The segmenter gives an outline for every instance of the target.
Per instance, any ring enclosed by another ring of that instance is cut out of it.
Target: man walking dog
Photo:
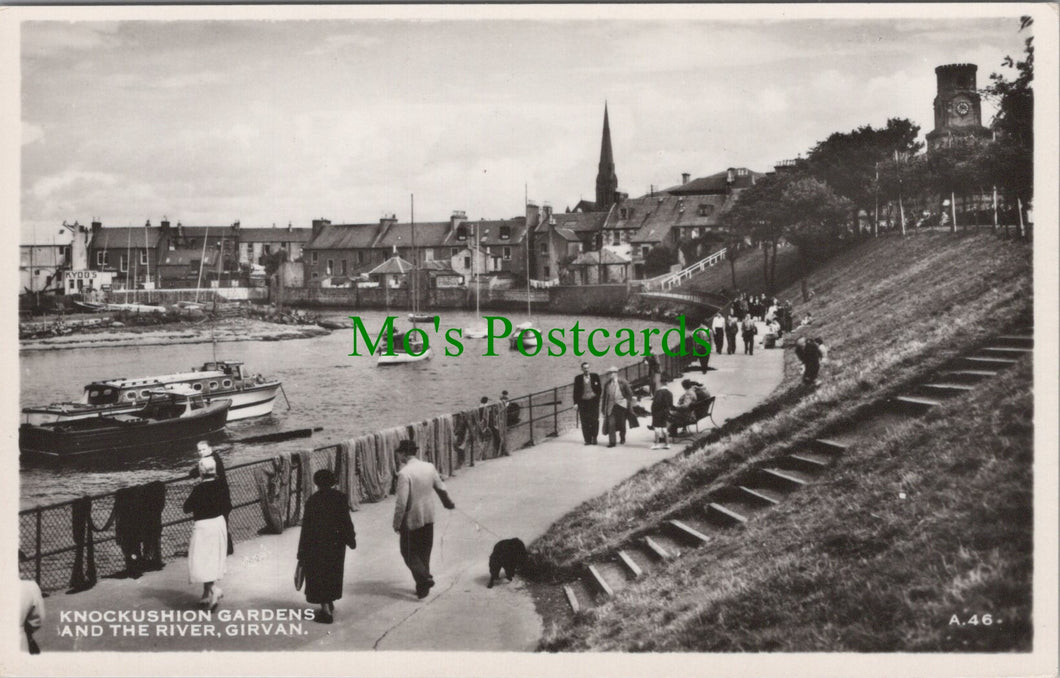
[[[416,583],[417,598],[425,598],[435,583],[430,571],[430,559],[433,546],[433,534],[435,505],[432,494],[437,493],[444,507],[450,510],[456,507],[449,497],[446,488],[433,464],[416,458],[418,447],[413,440],[402,440],[394,454],[399,469],[396,482],[396,499],[393,528],[399,535],[400,552]]]

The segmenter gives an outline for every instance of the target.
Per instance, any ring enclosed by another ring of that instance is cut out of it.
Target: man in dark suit
[[[599,400],[602,390],[599,374],[591,373],[588,361],[581,364],[582,373],[575,377],[573,397],[578,409],[580,424],[585,445],[596,445],[599,431]]]

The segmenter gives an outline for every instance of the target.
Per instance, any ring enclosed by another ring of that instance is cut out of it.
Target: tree
[[[997,105],[997,112],[991,124],[995,132],[995,140],[985,148],[986,167],[999,190],[1011,205],[1015,205],[1018,198],[1026,207],[1033,199],[1033,141],[1034,101],[1033,86],[1034,54],[1033,35],[1025,40],[1025,55],[1023,61],[1016,61],[1008,55],[1001,64],[1006,68],[1015,70],[1015,76],[1010,80],[1002,73],[991,73],[991,83],[982,93]],[[1025,16],[1020,19],[1020,32],[1033,24],[1032,17]]]
[[[811,149],[806,164],[809,172],[825,182],[837,193],[851,201],[854,207],[853,218],[862,210],[869,214],[874,214],[877,195],[876,179],[878,168],[892,161],[896,153],[908,156],[916,153],[924,146],[917,140],[920,128],[909,120],[900,118],[890,118],[882,129],[866,125],[846,133],[834,133]]]
[[[839,195],[829,186],[815,177],[797,177],[784,187],[782,195],[782,205],[789,216],[784,228],[784,237],[798,248],[801,266],[801,282],[803,301],[809,300],[806,278],[811,263],[819,261],[834,251],[848,233],[846,228],[853,205],[851,201]]]
[[[677,263],[677,253],[675,249],[664,244],[660,244],[650,249],[644,259],[644,268],[646,277],[651,277],[663,274],[669,272],[672,264]]]
[[[746,237],[763,250],[764,258],[764,283],[767,293],[773,294],[775,283],[775,261],[777,249],[789,216],[785,213],[782,201],[783,191],[793,175],[786,173],[774,173],[761,178],[751,187],[742,192],[736,203],[719,217],[719,225],[741,238]],[[732,264],[734,284],[735,285],[734,264]]]

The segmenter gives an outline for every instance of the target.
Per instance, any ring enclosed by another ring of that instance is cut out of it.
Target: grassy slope
[[[556,626],[543,643],[548,649],[875,650],[889,649],[1024,648],[1029,642],[1029,618],[1031,409],[1029,367],[947,406],[938,416],[911,421],[841,461],[826,483],[800,493],[747,528],[721,537],[716,547],[695,550],[570,626]],[[1029,321],[1031,304],[1030,247],[983,236],[932,235],[869,242],[836,258],[813,275],[818,296],[797,312],[811,311],[817,319],[811,333],[826,337],[831,352],[818,389],[808,393],[797,386],[799,367],[789,356],[784,384],[766,403],[700,443],[700,449],[645,471],[569,514],[532,546],[542,576],[570,577],[587,558],[601,556],[667,518],[700,504],[707,493],[733,480],[753,463],[788,451],[793,443],[815,437],[873,411],[880,399],[915,383],[937,365],[993,335]],[[1003,631],[954,633],[945,622],[965,609],[1009,617]],[[903,503],[896,500],[899,487],[911,498]]]
[[[760,249],[745,249],[738,257],[735,265],[736,289],[752,293],[765,292],[763,266],[764,255]],[[723,290],[733,290],[732,268],[729,261],[723,261],[694,275],[681,287],[706,292],[719,293]],[[796,281],[800,272],[800,265],[797,248],[789,245],[779,249],[776,270],[777,284],[781,288]]]

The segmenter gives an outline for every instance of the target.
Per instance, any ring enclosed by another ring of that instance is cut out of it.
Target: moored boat
[[[509,338],[509,345],[511,350],[519,350],[522,345],[522,351],[527,352],[532,351],[538,347],[539,343],[539,337],[536,330],[530,321],[514,326],[513,333]]]
[[[207,405],[219,399],[231,399],[231,407],[228,412],[228,422],[270,414],[281,385],[280,381],[250,374],[241,361],[211,361],[189,372],[138,378],[120,378],[93,382],[85,386],[80,402],[65,402],[22,409],[22,424],[38,425],[99,416],[133,413],[147,401],[151,391],[171,384],[184,384],[203,397]]]
[[[393,345],[392,350],[388,350],[388,346],[384,343],[377,351],[377,365],[388,365],[415,362],[430,359],[432,350],[429,346],[425,346],[422,340],[416,335],[410,335],[408,339],[408,351],[405,347],[405,333],[394,333],[393,338]]]
[[[192,447],[196,442],[218,433],[224,428],[231,401],[223,398],[207,405],[203,396],[186,385],[172,385],[152,390],[147,401],[132,413],[101,415],[39,425],[22,424],[19,433],[19,446],[23,453],[51,458],[72,458],[101,453],[111,454],[169,452]]]
[[[421,313],[409,313],[408,316],[409,321],[414,324],[425,324],[434,323],[437,317],[437,315]]]

